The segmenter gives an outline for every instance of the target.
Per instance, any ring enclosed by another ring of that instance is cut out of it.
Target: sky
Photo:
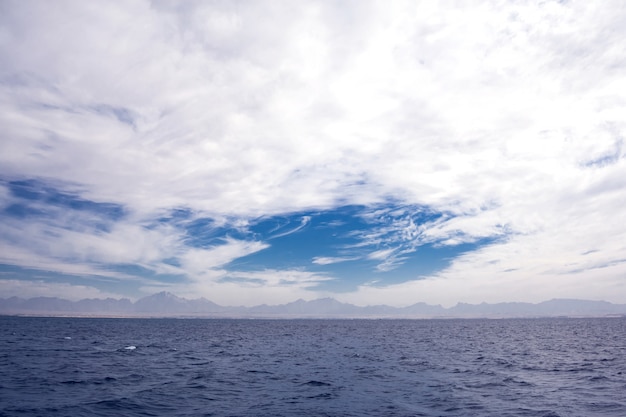
[[[50,296],[72,299],[114,297],[135,299],[165,290],[187,299],[203,297],[223,305],[276,304],[327,297],[355,304],[405,306],[420,302],[450,306],[460,302],[538,302],[555,298],[581,298],[626,303],[626,8],[623,1],[253,1],[160,1],[0,0],[0,298]]]

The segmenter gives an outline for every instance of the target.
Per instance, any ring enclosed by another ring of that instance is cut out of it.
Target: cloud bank
[[[104,292],[135,297],[163,288],[184,296],[203,295],[223,304],[270,303],[328,295],[357,304],[371,303],[540,301],[556,297],[596,298],[622,303],[626,298],[626,165],[624,142],[626,103],[626,7],[620,2],[528,2],[482,1],[459,5],[405,1],[321,2],[183,2],[139,1],[98,4],[67,0],[58,2],[8,1],[0,2],[0,197],[0,260],[4,295],[40,282],[79,294]]]

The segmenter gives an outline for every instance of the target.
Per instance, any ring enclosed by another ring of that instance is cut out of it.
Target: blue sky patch
[[[303,212],[285,216],[276,216],[260,219],[248,228],[251,238],[269,243],[268,248],[237,259],[227,265],[227,269],[241,271],[298,269],[325,274],[336,279],[321,282],[317,288],[338,291],[353,290],[357,285],[368,284],[383,286],[420,278],[447,267],[453,259],[462,254],[493,242],[493,239],[481,239],[474,242],[455,245],[443,245],[424,236],[419,226],[439,221],[450,216],[419,206],[386,205],[377,207],[347,206],[332,210]]]

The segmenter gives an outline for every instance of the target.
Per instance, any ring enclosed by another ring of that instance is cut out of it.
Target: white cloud
[[[311,217],[309,216],[303,216],[301,220],[301,221],[300,225],[290,230],[273,235],[269,238],[277,238],[286,236],[291,234],[296,233],[301,230],[305,227],[310,223]]]
[[[316,285],[331,278],[323,274],[319,274],[301,270],[280,270],[269,269],[260,271],[233,271],[228,273],[228,278],[238,280],[243,280],[249,282],[254,286],[258,285],[275,287],[288,286],[294,286],[302,288],[308,288]]]
[[[157,227],[149,229],[133,222],[115,221],[94,213],[32,202],[30,209],[40,208],[46,215],[32,219],[0,223],[1,241],[0,262],[4,263],[74,275],[98,275],[129,279],[130,275],[117,272],[108,268],[109,265],[138,264],[151,269],[159,269],[161,261],[176,254],[181,246],[181,238],[180,231],[168,226]]]
[[[27,281],[16,279],[0,279],[0,291],[1,297],[6,298],[15,296],[22,298],[47,297],[56,297],[74,301],[89,298],[123,298],[122,295],[99,290],[98,288],[82,285],[74,285],[63,283],[53,283],[42,280],[34,281]]]
[[[313,258],[312,263],[319,265],[328,265],[349,261],[356,260],[359,258],[355,257],[327,257],[319,256]]]
[[[228,263],[236,259],[264,249],[268,247],[267,243],[252,241],[244,241],[227,238],[223,244],[214,246],[206,249],[199,248],[187,249],[180,257],[181,265],[183,269],[193,277],[198,278],[205,276],[213,277],[216,270]]]
[[[391,248],[393,249],[384,249],[372,252],[368,255],[368,259],[377,260],[383,260],[389,257],[394,253],[395,249]]]

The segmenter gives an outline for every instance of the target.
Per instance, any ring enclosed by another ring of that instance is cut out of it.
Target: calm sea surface
[[[258,320],[34,318],[0,317],[0,416],[10,416],[626,416],[626,319],[438,320]]]

